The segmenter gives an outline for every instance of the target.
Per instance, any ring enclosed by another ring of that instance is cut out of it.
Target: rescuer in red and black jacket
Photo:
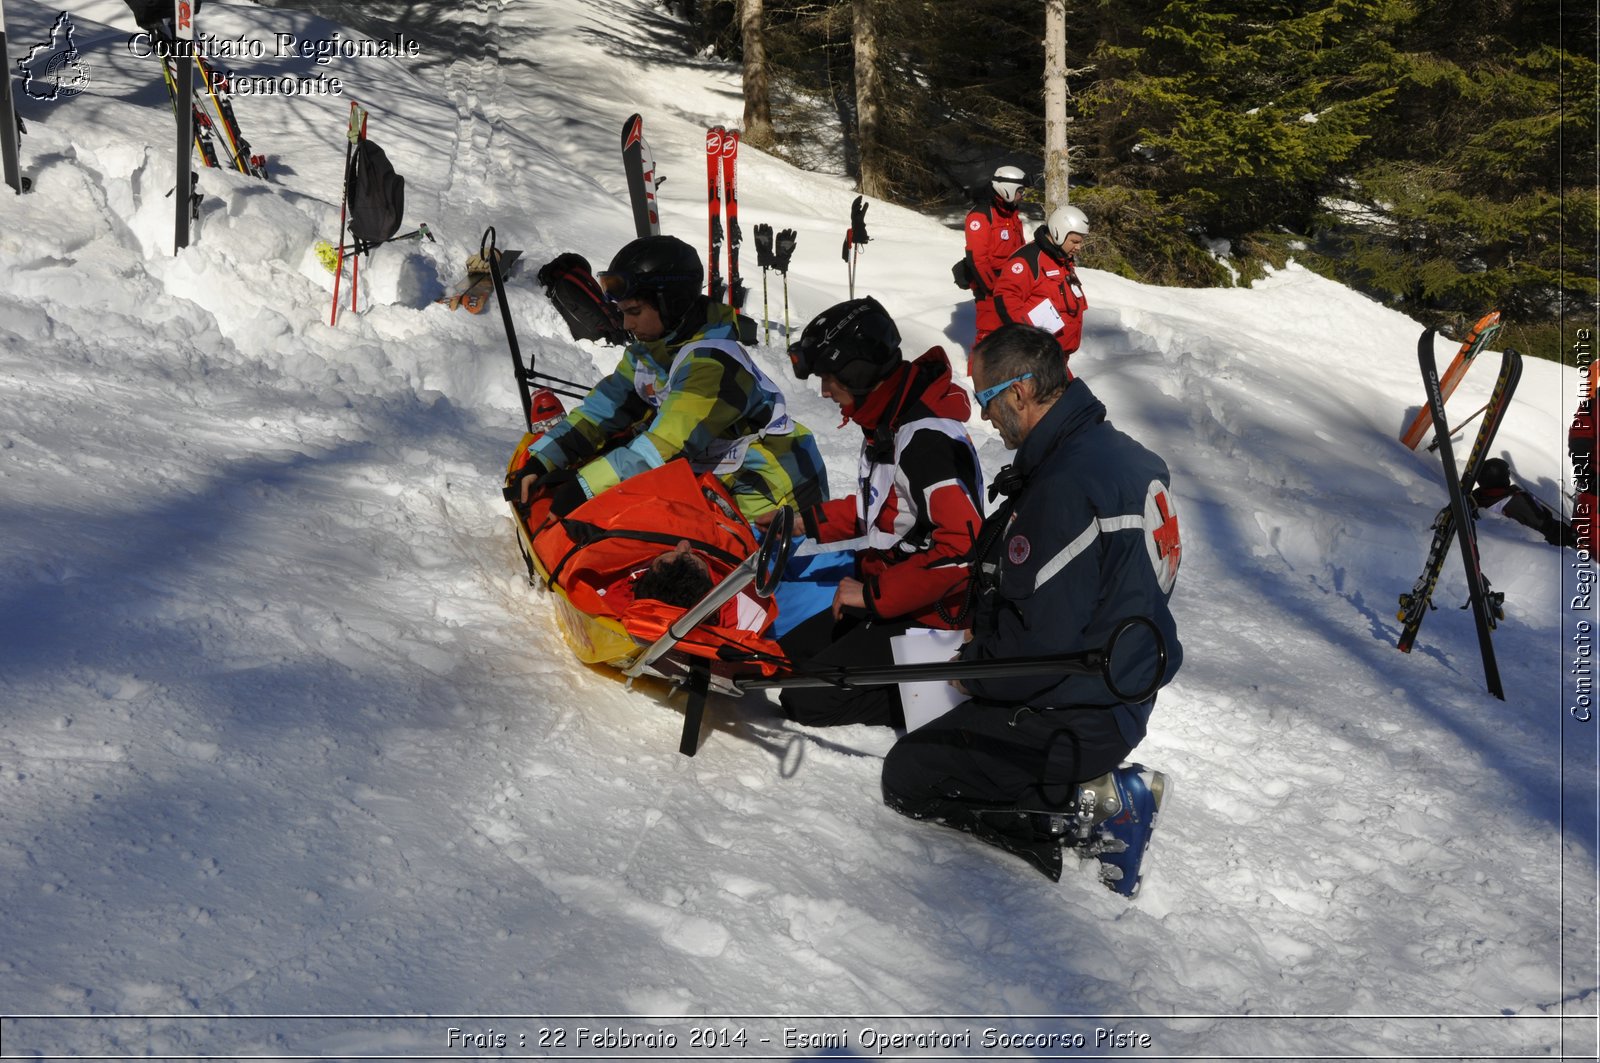
[[[975,345],[1001,324],[992,302],[995,284],[1007,260],[1026,244],[1025,225],[1019,209],[1027,177],[1019,167],[1003,166],[995,171],[990,183],[991,194],[986,205],[975,206],[965,218],[966,274],[975,301],[976,327]]]
[[[1033,241],[1009,258],[994,286],[994,307],[1001,324],[1032,324],[1052,333],[1068,359],[1080,346],[1087,301],[1076,273],[1074,257],[1089,230],[1087,217],[1077,208],[1069,206],[1058,208],[1036,232]]]
[[[965,424],[971,410],[969,395],[954,381],[947,354],[937,346],[909,363],[902,356],[898,331],[890,315],[871,297],[837,304],[812,321],[789,352],[797,378],[819,375],[822,390],[864,434],[856,494],[810,507],[800,513],[808,536],[820,544],[855,553],[855,574],[841,580],[831,606],[779,638],[792,661],[865,666],[893,664],[890,638],[914,627],[953,628],[967,591],[968,555],[982,520],[980,463]],[[854,723],[904,724],[897,687],[878,687],[786,689],[780,699],[790,718],[814,726]]]

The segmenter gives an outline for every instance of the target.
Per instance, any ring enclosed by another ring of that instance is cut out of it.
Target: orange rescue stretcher
[[[712,691],[738,695],[740,680],[772,676],[788,666],[781,647],[767,635],[778,609],[772,596],[792,539],[793,511],[783,509],[762,542],[758,542],[724,485],[713,474],[696,475],[687,460],[679,459],[624,481],[559,518],[549,514],[549,498],[536,495],[525,510],[512,504],[519,545],[530,580],[552,591],[558,624],[575,655],[584,662],[614,667],[630,679],[649,673],[688,688],[690,704],[680,751],[692,756],[697,746],[705,696]],[[633,596],[633,584],[654,559],[685,539],[707,565],[714,586],[702,600],[687,608]],[[517,485],[534,433],[520,443],[507,471],[507,488]]]

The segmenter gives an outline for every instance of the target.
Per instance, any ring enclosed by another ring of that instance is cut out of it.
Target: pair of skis
[[[175,220],[175,249],[180,251],[190,243],[192,222],[198,217],[199,199],[193,167],[193,153],[197,148],[207,168],[221,165],[214,138],[218,129],[229,156],[229,164],[242,173],[266,178],[265,158],[252,152],[242,134],[227,94],[226,80],[215,73],[195,51],[195,5],[188,0],[175,0],[170,34],[176,54],[162,57],[163,76],[177,121],[175,196],[177,200]],[[193,83],[197,67],[205,87],[197,100]],[[215,119],[203,109],[200,100],[209,98]]]
[[[228,94],[227,81],[197,55],[192,60],[200,75],[203,88],[197,95],[191,86],[187,94],[182,91],[183,77],[178,71],[179,57],[167,56],[161,58],[163,66],[163,78],[176,114],[180,98],[187,95],[190,101],[195,148],[206,168],[228,167],[250,176],[267,179],[265,156],[254,153],[242,133]],[[226,152],[226,162],[218,150],[219,143]],[[208,100],[210,104],[209,112],[201,103]]]
[[[726,294],[728,303],[736,309],[742,308],[747,294],[739,272],[738,255],[743,237],[738,223],[737,164],[740,135],[739,130],[716,126],[707,130],[705,139],[707,168],[709,248],[708,293],[713,302],[721,302]],[[719,266],[724,237],[724,216],[726,220],[727,278],[724,283]]]
[[[707,167],[709,255],[706,292],[716,303],[725,300],[736,309],[742,308],[747,294],[739,270],[739,251],[743,236],[738,222],[737,161],[740,138],[739,130],[716,126],[707,129],[705,143]],[[624,122],[621,133],[621,151],[638,238],[661,233],[656,191],[662,179],[656,173],[655,162],[644,137],[642,116],[634,113]],[[727,250],[727,273],[725,281],[721,268],[724,244]]]
[[[173,101],[177,122],[175,181],[173,192],[176,202],[175,225],[175,255],[190,243],[192,221],[198,220],[199,200],[193,166],[191,142],[195,139],[197,125],[193,102],[193,46],[196,34],[193,20],[194,12],[188,0],[174,0],[174,39],[180,45],[169,87],[173,93]]]
[[[195,59],[203,86],[203,97],[209,100],[217,121],[213,122],[209,114],[205,119],[207,124],[220,129],[220,138],[228,153],[228,165],[241,173],[263,179],[267,178],[266,160],[264,156],[253,152],[249,143],[244,137],[232,106],[227,79],[213,70],[203,57],[197,55]],[[221,165],[218,161],[207,165]]]
[[[1450,502],[1440,510],[1433,523],[1433,537],[1424,567],[1410,592],[1400,595],[1399,621],[1403,624],[1397,647],[1403,652],[1410,652],[1426,612],[1432,608],[1432,596],[1453,540],[1459,541],[1489,694],[1505,699],[1492,644],[1492,630],[1503,616],[1503,595],[1491,592],[1481,569],[1474,524],[1476,513],[1469,499],[1483,461],[1508,408],[1521,374],[1521,357],[1514,349],[1503,352],[1500,370],[1478,432],[1464,465],[1458,475],[1450,439],[1451,431],[1444,409],[1445,396],[1433,349],[1435,330],[1426,329],[1418,343],[1418,363],[1427,392],[1426,408],[1434,428]]]

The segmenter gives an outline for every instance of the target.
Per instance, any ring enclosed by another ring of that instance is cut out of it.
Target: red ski
[[[721,180],[724,133],[723,126],[708,128],[706,135],[706,157],[707,161],[709,250],[707,292],[713,302],[720,302],[723,296],[724,287],[719,268],[719,260],[723,238],[722,219]]]
[[[738,256],[742,238],[737,216],[737,191],[736,172],[740,134],[739,130],[723,130],[722,145],[722,181],[726,219],[728,258],[727,280],[729,304],[736,309],[742,308],[746,293],[739,271]]]

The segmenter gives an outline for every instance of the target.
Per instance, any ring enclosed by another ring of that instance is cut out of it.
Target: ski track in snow
[[[240,119],[277,174],[271,184],[209,170],[197,244],[171,257],[170,128],[145,66],[114,47],[132,26],[123,4],[93,0],[72,12],[96,80],[70,107],[23,102],[32,196],[5,201],[0,238],[0,597],[0,1010],[16,1014],[945,1014],[1133,1016],[1167,1054],[1513,1055],[1557,1044],[1552,1014],[1594,1015],[1595,736],[1563,725],[1563,557],[1503,520],[1480,522],[1485,566],[1509,605],[1496,641],[1509,702],[1485,696],[1459,568],[1448,568],[1414,653],[1396,654],[1393,598],[1413,580],[1442,491],[1437,465],[1394,439],[1418,400],[1414,322],[1293,266],[1245,290],[1167,291],[1085,269],[1092,308],[1076,365],[1118,423],[1168,458],[1181,505],[1186,557],[1175,602],[1187,659],[1136,756],[1175,778],[1138,902],[1122,902],[1071,859],[1059,886],[965,836],[904,820],[881,805],[877,779],[888,731],[797,729],[763,698],[713,699],[699,756],[677,755],[683,697],[575,663],[554,625],[544,591],[528,586],[498,488],[519,417],[500,319],[431,308],[489,224],[529,261],[508,294],[523,351],[556,376],[594,380],[616,352],[572,340],[532,280],[535,264],[573,248],[598,265],[632,235],[615,130],[637,109],[662,170],[666,230],[700,239],[699,129],[738,118],[737,72],[682,53],[663,10],[622,0],[572,4],[479,0],[419,23],[424,65],[340,61],[408,186],[407,227],[426,220],[440,242],[386,247],[361,265],[368,306],[326,326],[331,282],[310,251],[337,226],[345,99],[240,99]],[[438,1046],[405,1026],[149,1021],[52,1027],[58,1052],[404,1054]],[[853,192],[749,150],[741,153],[744,213],[802,234],[789,292],[794,326],[843,295],[836,244]],[[961,328],[944,268],[960,239],[928,218],[878,203],[859,282],[894,310],[914,354]],[[1552,365],[1531,362],[1495,449],[1547,500],[1558,496],[1572,380]],[[210,32],[331,34],[337,17],[215,2],[202,15]],[[793,407],[821,435],[836,490],[848,490],[858,442],[820,397],[796,386]],[[13,40],[39,38],[55,8],[8,4]],[[1007,459],[988,424],[973,422],[986,472]],[[1450,405],[1473,410],[1493,374],[1479,369]],[[778,339],[756,354],[776,376],[786,371]],[[1406,1019],[1427,1016],[1521,1016],[1517,1022]],[[1308,1016],[1283,1023],[1230,1021],[1234,1014]]]

